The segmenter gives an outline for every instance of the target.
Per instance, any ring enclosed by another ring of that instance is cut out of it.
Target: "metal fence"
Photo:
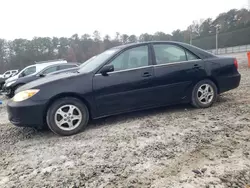
[[[218,55],[221,54],[228,54],[237,53],[246,52],[250,51],[250,43],[249,45],[235,46],[234,47],[220,48],[218,50]],[[216,49],[211,49],[213,50],[206,50],[214,54],[216,54]]]

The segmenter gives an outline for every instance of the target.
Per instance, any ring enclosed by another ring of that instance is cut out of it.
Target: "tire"
[[[206,79],[199,82],[194,86],[192,93],[192,98],[191,102],[194,107],[199,108],[207,108],[213,105],[214,102],[216,101],[218,93],[218,90],[215,84],[210,80]],[[208,89],[208,90],[205,89],[209,88]]]
[[[1,83],[0,84],[0,90],[2,90],[4,83],[5,82]]]
[[[67,98],[61,98],[55,101],[48,109],[46,118],[47,124],[50,130],[56,134],[62,136],[68,136],[76,134],[80,132],[87,126],[89,119],[89,111],[87,107],[83,102],[78,99],[70,97],[65,97]],[[73,117],[78,117],[78,119],[74,120]],[[69,111],[72,106],[73,111]],[[62,123],[61,125],[59,124]]]

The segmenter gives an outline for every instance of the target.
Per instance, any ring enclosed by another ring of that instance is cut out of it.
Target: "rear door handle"
[[[152,74],[148,72],[144,72],[142,75],[142,77],[148,77],[152,76]]]

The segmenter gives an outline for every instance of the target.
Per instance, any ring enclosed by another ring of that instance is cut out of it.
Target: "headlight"
[[[4,85],[7,87],[8,87],[15,83],[17,81],[10,81],[12,82],[8,82]]]
[[[35,94],[39,92],[39,89],[30,89],[32,90],[28,90],[22,91],[18,93],[13,97],[13,101],[18,102],[26,100],[30,98],[35,95]]]

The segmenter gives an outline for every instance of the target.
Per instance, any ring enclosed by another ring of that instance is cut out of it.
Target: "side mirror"
[[[44,74],[40,74],[37,76],[41,77],[45,77],[45,75]]]
[[[106,76],[108,72],[113,72],[114,70],[114,66],[112,65],[106,65],[103,67],[102,68],[100,71],[101,74],[105,76],[105,74]]]

